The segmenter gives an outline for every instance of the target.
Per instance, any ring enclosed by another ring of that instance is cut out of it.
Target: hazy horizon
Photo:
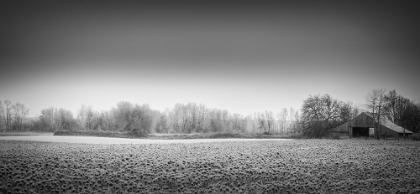
[[[225,109],[232,113],[248,114],[265,111],[279,112],[283,108],[300,109],[303,101],[310,95],[328,94],[337,99],[360,105],[364,103],[366,94],[373,89],[381,88],[394,89],[400,94],[416,102],[420,101],[419,55],[420,33],[418,6],[408,3],[381,1],[357,1],[347,2],[323,1],[319,2],[303,1],[287,1],[282,3],[237,1],[231,2],[216,1],[206,2],[196,1],[192,2],[184,1],[110,2],[89,1],[63,2],[46,1],[36,2],[7,1],[0,4],[0,64],[0,101],[8,99],[14,103],[20,102],[30,109],[29,116],[39,116],[42,109],[50,107],[70,109],[75,115],[82,104],[91,106],[98,111],[111,109],[121,100],[141,104],[149,104],[151,108],[162,111],[179,103],[195,102],[210,108]]]

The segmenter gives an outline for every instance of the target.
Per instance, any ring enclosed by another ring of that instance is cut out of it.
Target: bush
[[[334,133],[330,135],[331,139],[340,139],[340,136],[338,134]]]
[[[59,130],[54,133],[54,135],[65,136],[86,136],[105,137],[117,137],[122,138],[133,137],[132,135],[128,133],[118,132],[100,131],[89,131],[91,130],[85,131],[73,131],[63,130]],[[138,137],[140,136],[136,136],[134,137]]]
[[[208,138],[215,138],[213,139],[222,138],[241,138],[241,135],[240,134],[224,133],[215,133],[217,134],[213,134]]]
[[[266,135],[272,135],[272,133],[268,132],[264,132],[261,134]]]
[[[412,140],[416,141],[420,141],[420,133],[415,133],[411,135],[410,138]]]
[[[136,137],[147,137],[148,135],[148,133],[144,131],[138,129],[134,129],[129,133],[128,134],[128,135]]]

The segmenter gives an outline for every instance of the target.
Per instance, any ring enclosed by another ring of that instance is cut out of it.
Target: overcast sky
[[[75,114],[82,104],[93,106],[96,110],[110,109],[119,101],[128,101],[141,104],[148,103],[153,109],[162,110],[177,103],[197,102],[212,108],[226,109],[231,112],[245,114],[267,110],[277,112],[284,108],[300,109],[304,99],[311,95],[327,93],[340,100],[363,104],[367,93],[376,88],[396,89],[401,95],[420,102],[419,50],[420,41],[419,7],[408,3],[389,3],[382,1],[339,3],[332,1],[293,1],[275,4],[267,2],[252,3],[244,1],[229,2],[221,1],[146,1],[150,3],[135,3],[131,2],[117,3],[81,0],[66,3],[61,2],[27,3],[20,1],[2,1],[0,11],[0,99],[24,103],[30,110],[30,116],[38,116],[41,109],[52,106],[72,110]]]

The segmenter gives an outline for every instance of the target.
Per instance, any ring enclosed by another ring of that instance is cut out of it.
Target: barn
[[[330,131],[330,135],[336,136],[361,137],[365,137],[374,136],[374,119],[371,113],[367,112],[363,112],[357,116],[353,119],[346,123],[335,128]],[[383,119],[379,124],[378,128],[378,132],[380,137],[403,137],[404,131],[407,136],[413,134],[413,132],[406,129],[393,123],[387,119]]]

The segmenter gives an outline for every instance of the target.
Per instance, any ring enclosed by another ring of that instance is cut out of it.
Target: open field
[[[156,134],[151,134],[147,137],[150,139],[211,139],[232,138],[241,138],[248,139],[246,138],[255,139],[291,139],[292,135],[275,134],[271,134],[267,135],[268,134],[242,133],[203,133],[181,134],[162,134],[154,133]]]
[[[411,141],[369,140],[355,139],[339,140],[241,141],[212,142],[184,144],[177,143],[159,144],[117,145],[57,143],[0,140],[0,193],[25,193],[29,192],[44,193],[194,193],[363,193],[394,193],[399,192],[420,193],[420,143]]]
[[[146,139],[144,138],[151,139],[210,139],[233,138],[251,138],[264,139],[268,138],[270,139],[277,138],[275,139],[293,138],[297,138],[291,135],[273,134],[249,133],[250,134],[242,133],[198,133],[182,134],[164,133],[166,134],[158,133],[152,133],[147,135],[147,137],[141,137],[135,136],[127,132],[100,131],[57,131],[53,134],[56,136],[82,136],[105,137],[127,138],[136,139]]]
[[[217,139],[213,138],[209,139],[199,139],[195,138],[191,139],[163,139],[156,138],[154,139],[144,138],[140,139],[126,138],[102,137],[86,136],[66,136],[39,135],[35,136],[0,136],[0,140],[25,141],[49,142],[66,143],[74,143],[97,144],[149,144],[166,143],[164,144],[173,143],[192,143],[215,142],[224,142],[247,141],[289,141],[292,139],[262,139],[240,138],[229,138]]]

